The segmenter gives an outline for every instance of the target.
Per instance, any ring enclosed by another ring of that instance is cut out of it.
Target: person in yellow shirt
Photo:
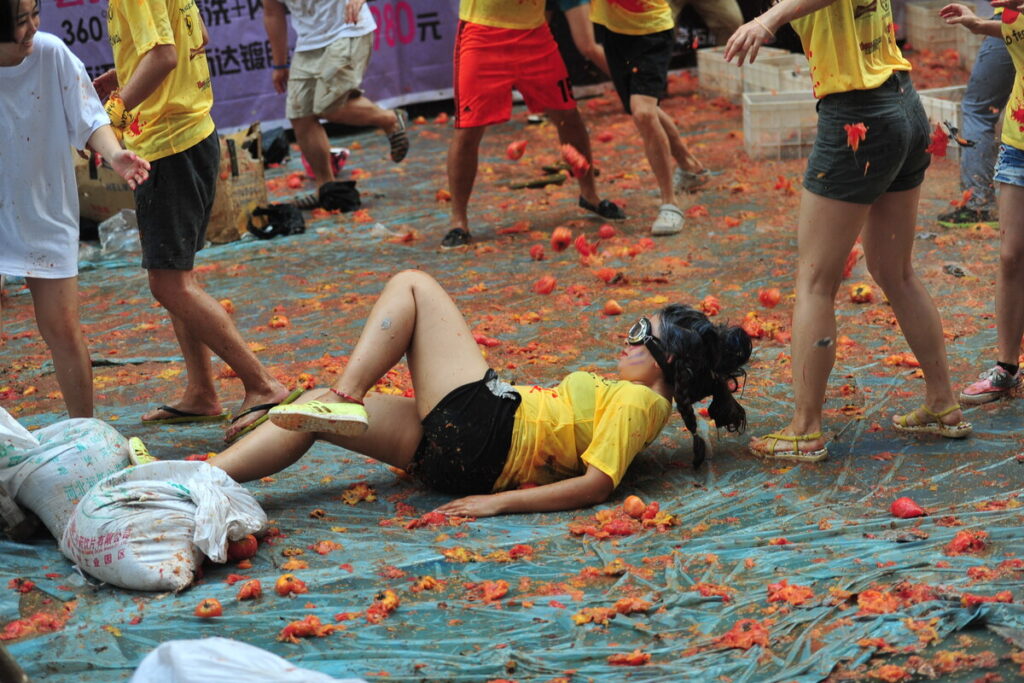
[[[93,81],[114,128],[121,132],[126,148],[151,161],[150,181],[135,188],[135,200],[142,247],[142,267],[147,270],[151,292],[170,315],[187,370],[187,384],[182,397],[175,404],[163,405],[141,416],[144,423],[157,424],[221,420],[225,418],[216,391],[210,357],[211,349],[237,373],[246,391],[243,402],[225,436],[230,442],[265,417],[268,409],[290,397],[289,391],[263,367],[241,336],[223,307],[201,287],[193,272],[195,253],[203,247],[219,171],[220,147],[211,111],[213,100],[205,48],[208,37],[195,0],[109,0],[108,29],[116,67]]]
[[[751,353],[750,337],[740,328],[712,324],[704,314],[686,306],[670,305],[632,325],[618,361],[618,380],[607,379],[591,373],[573,372],[553,388],[508,385],[489,368],[457,306],[437,281],[421,271],[403,271],[389,281],[371,311],[343,374],[330,389],[311,390],[297,403],[272,409],[270,422],[209,461],[240,482],[262,478],[294,464],[319,438],[404,470],[435,490],[462,497],[438,508],[444,513],[480,517],[506,513],[566,510],[600,503],[608,498],[637,454],[655,439],[669,419],[673,400],[693,438],[695,467],[704,459],[705,445],[698,433],[693,404],[710,395],[709,415],[718,427],[737,432],[745,426],[745,412],[733,396]],[[368,391],[404,356],[411,373],[415,398]],[[137,443],[133,463],[147,457]]]
[[[1011,396],[1020,383],[1019,361],[1024,330],[1024,192],[1024,98],[1024,80],[1020,77],[1024,69],[1024,16],[1019,9],[1020,3],[1004,3],[1007,7],[998,20],[984,20],[975,15],[971,8],[961,4],[949,4],[940,11],[948,24],[958,24],[974,33],[998,38],[1005,43],[1016,72],[1006,109],[1007,115],[1003,126],[1001,142],[993,178],[999,185],[998,201],[1001,242],[999,267],[997,271],[995,304],[997,337],[996,362],[974,382],[962,390],[959,397],[961,404],[978,405]]]
[[[652,235],[670,235],[680,232],[684,225],[684,213],[678,204],[677,193],[698,188],[707,182],[710,174],[686,146],[672,117],[659,106],[667,91],[669,65],[675,40],[675,24],[668,0],[593,0],[591,7],[591,20],[605,28],[603,44],[613,83],[626,113],[631,115],[642,139],[645,153],[659,188],[661,205],[651,228]],[[672,165],[673,159],[678,167],[674,179]]]
[[[912,68],[897,48],[890,0],[783,0],[739,28],[726,45],[725,59],[742,63],[755,60],[760,45],[771,40],[782,25],[790,21],[799,35],[810,64],[814,93],[820,99],[817,135],[807,166],[798,217],[796,297],[791,348],[795,413],[786,428],[751,440],[750,449],[763,458],[805,461],[823,460],[829,454],[822,431],[822,412],[828,379],[835,361],[835,300],[846,260],[859,235],[862,239],[868,270],[884,292],[925,377],[924,405],[892,420],[899,432],[934,434],[949,438],[965,438],[973,428],[964,420],[950,383],[941,319],[935,305],[911,266],[919,196],[929,158],[930,125],[907,72]]]
[[[531,113],[543,112],[556,127],[560,143],[574,147],[588,162],[592,162],[589,136],[572,94],[567,70],[545,19],[545,0],[461,0],[453,63],[454,72],[455,130],[448,149],[447,168],[451,200],[450,229],[441,242],[441,249],[461,248],[473,240],[469,228],[468,205],[477,173],[480,143],[488,126],[508,121],[511,115],[513,89],[520,91]],[[605,219],[622,220],[626,215],[619,206],[609,200],[600,198],[596,190],[594,170],[590,167],[577,176],[580,192],[578,206]]]

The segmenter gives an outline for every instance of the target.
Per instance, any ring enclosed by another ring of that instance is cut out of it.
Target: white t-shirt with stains
[[[55,35],[40,32],[35,35],[33,52],[19,65],[0,68],[0,273],[48,279],[71,277],[78,273],[79,201],[70,147],[83,149],[93,133],[109,121],[81,61]]]

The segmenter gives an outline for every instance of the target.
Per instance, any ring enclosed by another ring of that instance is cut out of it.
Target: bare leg
[[[165,269],[151,269],[149,273],[150,287],[155,297],[171,314],[176,323],[182,324],[188,335],[183,339],[179,338],[187,362],[201,351],[195,344],[205,345],[227,363],[241,379],[246,394],[240,412],[254,405],[282,400],[289,391],[267,371],[245,343],[231,319],[221,305],[206,292],[195,279],[193,271],[181,271]],[[208,380],[202,375],[211,371],[208,366],[186,366],[189,376],[196,372],[201,379],[197,380],[198,386],[204,386],[207,380],[212,387],[212,377]],[[260,416],[255,413],[233,424],[228,433],[228,437]]]
[[[829,376],[835,361],[834,340],[836,336],[835,299],[841,280],[844,263],[868,215],[869,206],[828,199],[804,190],[799,211],[798,236],[798,264],[792,329],[791,350],[795,411],[789,425],[779,433],[791,435],[814,434],[822,429],[822,406]],[[801,449],[811,451],[819,449],[824,445],[824,439],[801,441]],[[753,440],[763,442],[767,451],[775,447],[771,438]]]
[[[596,189],[593,172],[593,160],[588,132],[577,107],[569,110],[546,110],[547,117],[555,124],[561,144],[569,144],[576,148],[591,164],[591,167],[584,176],[577,178],[579,184],[581,195],[587,202],[596,206],[601,201]]]
[[[330,162],[330,146],[328,137],[317,116],[309,116],[291,120],[297,141],[302,152],[314,173],[315,180],[318,186],[334,181],[335,177]]]
[[[385,110],[368,98],[362,95],[345,98],[340,104],[336,103],[323,113],[321,117],[335,123],[353,126],[380,128],[385,134],[392,133],[399,123],[394,110]]]
[[[998,361],[1010,364],[1018,364],[1022,336],[1024,332],[1024,270],[1021,266],[1024,261],[1024,188],[1002,183],[999,195],[999,212],[1002,235],[999,267],[996,283],[996,311],[998,346]]]
[[[893,309],[905,338],[920,363],[925,377],[926,391],[925,404],[932,412],[937,413],[956,404],[950,381],[941,319],[932,299],[915,273],[912,264],[912,250],[920,187],[913,190],[885,194],[872,205],[863,237],[866,262],[873,277],[883,289]],[[959,409],[942,418],[943,423],[954,425],[959,423],[962,417]]]
[[[363,397],[382,376],[405,356],[411,373],[416,395],[416,404],[422,418],[446,395],[461,385],[480,380],[488,369],[470,330],[455,304],[445,290],[431,277],[424,272],[409,270],[400,273],[391,278],[372,309],[346,367],[334,388],[358,399]]]
[[[25,278],[32,295],[36,320],[41,334],[51,352],[57,380],[70,418],[92,417],[94,408],[91,360],[80,325],[77,277],[55,279]]]
[[[347,366],[333,388],[357,399],[365,398],[369,428],[359,436],[339,436],[316,433],[291,432],[266,423],[215,458],[214,463],[238,481],[247,481],[272,474],[294,463],[320,438],[403,469],[408,467],[422,434],[420,421],[446,395],[455,388],[482,378],[488,368],[469,329],[455,304],[440,285],[427,274],[417,271],[403,271],[390,280],[371,311]],[[407,359],[416,393],[415,400],[367,392],[381,376],[401,360],[404,355]],[[306,393],[302,400],[338,401],[335,393],[320,390]]]
[[[447,169],[450,191],[452,195],[451,210],[451,227],[468,230],[468,205],[477,172],[479,146],[487,127],[456,128],[448,150]]]
[[[657,109],[658,117],[667,138],[671,153],[679,168],[694,173],[700,172],[705,166],[692,154],[684,142],[672,117],[659,106]]]
[[[656,98],[644,95],[630,95],[630,107],[633,119],[643,141],[646,156],[658,183],[661,194],[661,203],[676,205],[676,199],[673,187],[669,137],[660,118]],[[674,136],[678,139],[678,133]]]
[[[408,469],[423,432],[414,399],[372,392],[365,398],[369,422],[367,431],[357,436],[344,437],[331,434],[307,433],[285,430],[267,422],[213,458],[210,463],[222,469],[237,482],[247,482],[277,473],[299,460],[319,438],[401,469]],[[334,395],[323,388],[305,392],[299,403],[315,399],[330,401]]]

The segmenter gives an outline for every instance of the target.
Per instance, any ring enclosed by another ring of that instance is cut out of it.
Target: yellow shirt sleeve
[[[175,41],[166,6],[163,2],[135,2],[129,1],[120,4],[126,21],[131,27],[132,39],[134,49],[137,55],[142,56],[158,45],[174,45]]]
[[[599,405],[595,415],[593,436],[589,445],[580,457],[584,463],[596,467],[611,478],[614,486],[618,485],[635,456],[653,441],[667,422],[671,409],[669,401],[647,388],[637,385],[623,385],[611,396],[608,405]]]

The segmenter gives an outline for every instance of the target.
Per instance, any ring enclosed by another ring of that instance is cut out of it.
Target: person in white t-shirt
[[[58,382],[70,417],[89,417],[93,415],[92,366],[79,321],[77,278],[79,204],[70,148],[89,148],[101,155],[133,188],[148,178],[149,163],[120,147],[84,67],[57,36],[39,32],[39,0],[0,0],[0,169],[0,273],[24,277],[32,295],[38,327],[51,352]]]
[[[401,109],[385,110],[364,95],[360,87],[372,52],[373,34],[376,24],[364,0],[264,0],[264,25],[270,42],[273,62],[273,85],[279,94],[287,91],[286,114],[293,127],[297,141],[313,172],[318,188],[335,179],[328,137],[319,119],[339,124],[380,128],[388,137],[392,162],[401,162],[409,150],[406,113]],[[286,7],[297,36],[294,56],[289,63]],[[301,209],[314,209],[319,203],[317,195],[312,193],[300,197],[293,203]]]

